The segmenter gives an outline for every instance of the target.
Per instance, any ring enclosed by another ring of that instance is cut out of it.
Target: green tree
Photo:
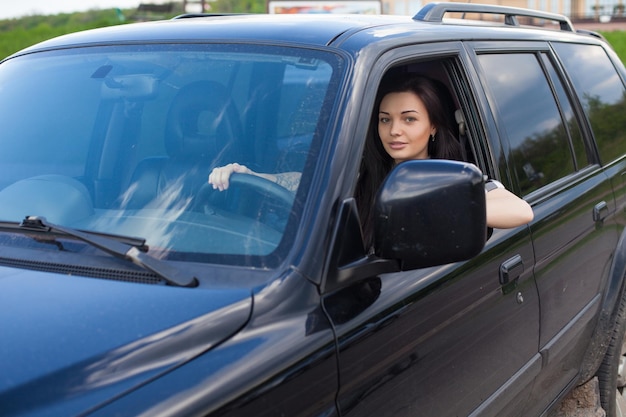
[[[211,3],[211,8],[210,12],[215,13],[262,13],[266,12],[266,2],[263,0],[218,0]]]

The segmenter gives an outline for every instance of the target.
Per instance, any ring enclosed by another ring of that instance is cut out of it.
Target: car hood
[[[250,291],[243,289],[227,289],[183,288],[122,282],[0,267],[0,402],[3,416],[16,415],[73,415],[84,412],[116,397],[203,353],[238,331],[248,321],[252,303]]]

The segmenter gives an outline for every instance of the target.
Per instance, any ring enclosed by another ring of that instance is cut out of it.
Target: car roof
[[[562,36],[566,37],[577,36],[574,32],[566,30],[524,29],[519,27],[495,26],[487,23],[465,22],[456,21],[450,24],[428,21],[408,16],[386,15],[292,14],[251,14],[247,15],[221,15],[183,16],[170,20],[127,24],[84,31],[65,35],[36,44],[15,54],[29,53],[38,50],[121,43],[199,42],[204,41],[221,42],[285,43],[317,47],[333,45],[338,46],[350,40],[344,48],[358,50],[366,45],[386,39],[406,38],[407,42],[417,36],[423,41],[477,39],[555,39]]]
[[[170,20],[134,23],[95,29],[65,35],[34,45],[38,49],[97,43],[175,41],[188,41],[205,39],[231,41],[266,41],[270,42],[285,41],[292,43],[323,46],[329,44],[334,39],[347,32],[375,26],[403,23],[411,23],[411,17],[384,15],[341,15],[335,14],[315,15],[249,14],[251,15],[228,15],[181,17]]]

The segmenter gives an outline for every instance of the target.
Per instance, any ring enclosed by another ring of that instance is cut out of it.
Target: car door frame
[[[468,369],[458,370],[476,386],[476,378],[493,385],[479,392],[469,387],[459,409],[449,410],[450,416],[462,409],[468,415],[513,415],[526,400],[541,365],[541,358],[537,352],[538,324],[538,302],[532,276],[533,255],[528,228],[524,226],[515,229],[498,231],[491,238],[482,254],[470,261],[421,270],[389,274],[374,274],[351,287],[324,296],[325,311],[331,311],[338,299],[345,304],[348,298],[360,293],[368,294],[367,303],[351,317],[339,319],[329,313],[329,318],[334,324],[338,346],[341,387],[337,397],[341,415],[383,415],[377,406],[381,404],[394,405],[383,412],[396,416],[414,413],[425,416],[430,414],[418,403],[430,397],[440,400],[427,384],[417,384],[406,376],[419,370],[424,361],[416,345],[436,334],[440,334],[443,327],[466,321],[472,316],[476,322],[494,319],[485,304],[474,299],[491,302],[493,306],[511,305],[503,310],[524,306],[524,320],[519,320],[520,326],[510,326],[517,331],[525,331],[525,358],[508,369],[506,376],[500,375],[497,383],[483,375],[475,375]],[[469,124],[478,137],[485,137],[483,115],[473,103],[476,87],[471,84],[477,79],[468,75],[473,69],[462,43],[456,42],[401,46],[377,55],[375,62],[361,61],[367,69],[369,87],[361,90],[373,94],[385,71],[395,65],[454,57],[462,75],[466,74],[464,90],[474,118]],[[519,286],[505,294],[499,279],[499,272],[505,263],[520,254],[526,265],[514,279]],[[397,334],[400,347],[385,351],[382,337],[398,323],[403,322],[410,328]],[[427,313],[419,321],[409,315],[417,304],[427,311],[434,311],[440,326],[429,327]],[[371,111],[366,105],[375,101],[370,97],[352,97],[356,101],[362,103],[359,120],[369,120]],[[511,343],[519,344],[519,337],[511,337],[506,344],[491,340],[482,346],[488,350],[503,346],[520,349]],[[487,161],[485,168],[492,174],[490,150],[483,143],[476,145]],[[515,321],[508,313],[495,315],[497,323],[508,326]],[[446,292],[453,286],[460,289],[451,303],[452,307],[445,306]],[[367,347],[379,348],[381,356],[367,358]],[[400,391],[389,388],[408,378],[409,385]],[[457,342],[447,345],[447,349],[462,350],[463,345]],[[504,330],[493,335],[494,340],[509,335]],[[484,327],[467,325],[461,329],[476,331]],[[487,351],[473,352],[477,355],[490,355]],[[472,271],[472,279],[462,277]],[[486,269],[491,271],[488,278],[484,278]],[[355,353],[346,353],[349,348],[355,349]],[[442,397],[450,393],[438,392]],[[439,411],[432,415],[443,416]],[[519,350],[513,356],[518,359]]]

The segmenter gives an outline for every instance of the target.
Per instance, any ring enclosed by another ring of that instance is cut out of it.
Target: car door
[[[499,162],[500,170],[510,172],[510,184],[532,204],[535,216],[531,229],[536,261],[534,272],[539,295],[540,319],[539,349],[543,359],[543,367],[528,404],[527,415],[535,415],[545,407],[577,377],[591,337],[601,299],[602,280],[606,277],[617,238],[610,216],[615,210],[610,182],[598,162],[591,142],[569,93],[554,56],[546,43],[490,43],[474,43],[477,66],[491,110],[497,122],[497,133],[502,142],[502,158]]]
[[[498,415],[517,416],[527,398],[541,361],[537,351],[539,328],[539,305],[532,273],[533,255],[528,227],[524,226],[513,229],[494,231],[483,252],[473,260],[432,268],[374,276],[326,297],[324,303],[335,327],[339,352],[340,386],[338,405],[343,416],[423,416]],[[466,115],[469,135],[475,145],[480,167],[485,173],[492,174],[485,162],[489,149],[485,144],[485,128],[475,106],[460,45],[456,43],[445,46],[404,48],[388,54],[404,64],[408,71],[419,71],[439,65],[444,72],[434,72],[438,77],[445,78],[457,94],[457,99]],[[389,67],[392,63],[381,58],[370,74],[379,81],[384,66]],[[425,56],[436,53],[440,58],[407,63],[408,57]],[[371,109],[365,109],[363,117],[369,120]]]

